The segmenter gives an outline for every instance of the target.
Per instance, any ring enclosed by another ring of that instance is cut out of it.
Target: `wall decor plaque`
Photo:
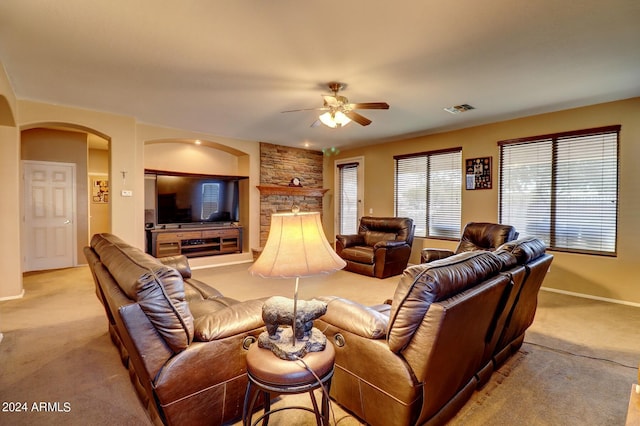
[[[492,178],[491,174],[492,170],[492,157],[482,157],[478,158],[466,159],[465,162],[466,190],[486,189],[492,189]]]

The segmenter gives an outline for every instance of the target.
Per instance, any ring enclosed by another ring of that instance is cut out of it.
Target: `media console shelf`
[[[151,230],[151,254],[155,257],[162,257],[178,255],[182,254],[188,257],[208,256],[242,252],[242,227],[236,226],[227,226],[223,227],[216,227],[157,229]]]

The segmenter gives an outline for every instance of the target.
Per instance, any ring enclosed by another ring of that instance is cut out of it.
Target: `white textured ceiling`
[[[332,0],[318,1],[280,0],[93,0],[1,0],[0,5],[0,57],[18,98],[134,116],[141,122],[210,133],[218,136],[302,147],[306,142],[312,149],[361,145],[601,102],[640,96],[640,0],[483,0],[429,1]],[[327,82],[335,80],[348,84],[343,94],[352,102],[387,101],[390,110],[359,111],[374,122],[366,128],[353,123],[343,129],[310,128],[318,115],[313,111],[282,114],[284,110],[320,107]],[[477,109],[455,116],[442,108],[463,103],[472,104]]]

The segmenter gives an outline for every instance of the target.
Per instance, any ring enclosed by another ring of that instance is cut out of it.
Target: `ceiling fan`
[[[353,110],[360,109],[389,109],[389,105],[385,102],[352,103],[344,96],[338,94],[339,91],[345,87],[345,84],[337,82],[329,82],[328,86],[334,95],[322,95],[323,99],[323,106],[319,108],[312,108],[282,111],[284,113],[311,110],[325,111],[310,127],[315,127],[321,124],[321,123],[333,128],[342,127],[353,121],[363,126],[371,125],[371,120]]]

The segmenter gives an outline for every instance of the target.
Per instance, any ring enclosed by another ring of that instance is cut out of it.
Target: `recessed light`
[[[444,108],[444,110],[452,114],[456,114],[464,112],[475,109],[476,108],[468,104],[460,104],[462,105],[458,105]]]
[[[195,140],[195,144],[198,145],[202,144],[201,143],[201,140],[197,139],[199,140]]]

